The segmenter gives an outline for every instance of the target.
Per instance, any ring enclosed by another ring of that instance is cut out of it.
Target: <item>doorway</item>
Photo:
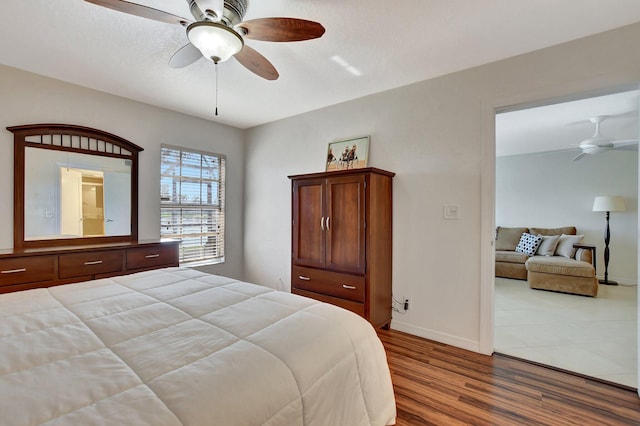
[[[82,237],[105,236],[104,195],[104,173],[100,171],[89,170],[65,167],[60,167],[61,221],[60,226],[62,235]]]
[[[514,227],[547,227],[575,226],[578,234],[584,235],[584,242],[596,246],[597,274],[602,278],[604,214],[592,211],[594,197],[600,195],[622,195],[627,201],[627,211],[611,215],[611,256],[608,275],[618,277],[622,285],[615,288],[601,285],[596,298],[531,289],[525,280],[496,277],[494,285],[494,351],[631,387],[637,388],[637,218],[638,182],[637,143],[636,151],[610,150],[574,160],[582,151],[577,144],[594,135],[595,130],[590,118],[599,116],[607,118],[601,124],[601,133],[615,140],[638,140],[638,90],[613,94],[525,109],[514,108],[496,115],[495,222],[497,226]]]

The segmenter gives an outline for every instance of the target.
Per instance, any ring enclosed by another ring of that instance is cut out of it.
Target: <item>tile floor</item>
[[[599,296],[595,298],[530,289],[526,281],[496,278],[495,287],[495,313],[494,346],[497,352],[552,366],[636,388],[638,384],[637,360],[637,286],[599,286]]]

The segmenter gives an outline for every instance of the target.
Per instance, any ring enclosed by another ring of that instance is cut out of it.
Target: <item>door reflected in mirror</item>
[[[66,239],[111,236],[125,236],[131,234],[131,160],[64,151],[25,147],[25,241],[56,239]]]

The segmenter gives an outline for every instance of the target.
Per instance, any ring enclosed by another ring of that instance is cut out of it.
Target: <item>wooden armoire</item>
[[[361,315],[376,327],[388,327],[391,321],[392,295],[392,180],[394,173],[374,168],[363,168],[320,173],[289,176],[292,181],[292,255],[291,288],[293,293],[336,305]]]

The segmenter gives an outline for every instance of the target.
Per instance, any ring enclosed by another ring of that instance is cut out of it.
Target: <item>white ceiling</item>
[[[279,80],[272,82],[257,77],[232,60],[219,66],[219,117],[214,117],[214,65],[204,59],[185,69],[171,69],[167,63],[172,54],[187,41],[184,28],[121,13],[78,0],[3,0],[0,5],[0,63],[121,96],[241,128],[247,128],[349,100],[560,43],[640,21],[640,0],[422,0],[288,0],[250,1],[245,19],[278,16],[302,18],[321,22],[328,30],[321,39],[294,43],[246,42],[271,61],[281,74]],[[190,18],[186,0],[138,0],[142,4]],[[361,75],[350,73],[344,63],[357,69]]]
[[[601,96],[497,114],[496,119],[496,156],[503,156],[562,150],[574,150],[576,155],[581,152],[577,146],[581,141],[594,135],[595,125],[588,119],[598,116],[607,116],[600,126],[600,134],[618,140],[637,140],[639,136],[639,110],[640,95],[638,90],[635,90]]]

